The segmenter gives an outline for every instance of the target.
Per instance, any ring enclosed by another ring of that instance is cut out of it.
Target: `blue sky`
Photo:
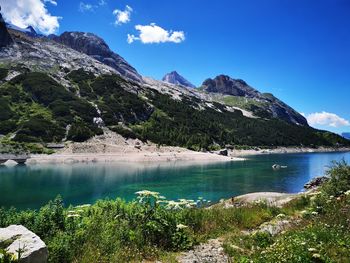
[[[10,0],[14,2],[32,1],[42,3],[47,10],[46,15],[62,17],[58,21],[59,27],[56,33],[67,31],[85,31],[95,33],[103,38],[115,52],[121,55],[142,74],[159,79],[166,73],[175,70],[198,86],[208,77],[212,78],[219,74],[226,74],[234,78],[241,78],[260,91],[272,93],[300,112],[305,113],[316,127],[336,132],[349,131],[350,109],[350,0],[229,0],[179,0],[175,1],[155,0],[83,0],[50,0]],[[140,36],[140,32],[159,33],[154,39]],[[1,5],[11,5],[8,0],[0,0]],[[118,14],[121,14],[119,24],[115,24]],[[132,43],[127,43],[128,33],[132,38]],[[143,43],[160,41],[157,37],[162,39],[162,43]]]

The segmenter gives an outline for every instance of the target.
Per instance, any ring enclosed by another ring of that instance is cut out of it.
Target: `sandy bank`
[[[169,162],[178,161],[201,162],[222,162],[243,160],[242,158],[222,156],[215,154],[191,151],[179,148],[167,147],[167,149],[161,149],[161,151],[155,151],[143,150],[135,151],[132,149],[128,149],[128,147],[124,147],[120,152],[94,153],[61,153],[49,155],[33,155],[27,162],[28,164],[39,163],[65,163],[88,162],[131,162]]]

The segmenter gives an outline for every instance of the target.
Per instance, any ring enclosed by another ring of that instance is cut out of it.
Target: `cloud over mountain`
[[[49,11],[47,10],[46,6],[47,2],[57,6],[57,1],[39,0],[0,0],[0,4],[2,9],[2,13],[6,21],[11,23],[19,27],[24,28],[31,26],[38,30],[44,34],[50,34],[54,33],[58,30],[59,26],[59,21],[60,17],[51,15]]]
[[[312,126],[318,125],[332,127],[338,128],[336,127],[350,126],[350,122],[347,120],[341,117],[336,114],[323,111],[322,112],[318,112],[310,114],[306,116],[308,123]]]

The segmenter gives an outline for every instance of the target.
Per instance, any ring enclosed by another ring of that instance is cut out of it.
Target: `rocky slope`
[[[101,62],[113,68],[123,76],[136,81],[140,81],[142,80],[141,76],[137,73],[136,69],[130,65],[120,56],[112,51],[103,39],[91,33],[75,32],[65,32],[59,36],[51,36],[52,39],[57,42],[65,45],[73,49],[88,55]]]
[[[176,85],[184,86],[185,87],[190,88],[194,88],[196,87],[182,76],[175,71],[173,71],[165,75],[162,79],[162,81]]]
[[[248,85],[245,81],[238,79],[234,79],[225,75],[220,75],[212,79],[208,79],[203,82],[202,88],[205,92],[225,95],[227,98],[221,97],[222,100],[233,106],[238,105],[242,98],[244,98],[246,102],[243,107],[261,117],[276,118],[281,119],[294,124],[308,126],[307,120],[304,117],[289,106],[275,97],[271,94],[263,94]],[[229,96],[238,97],[238,101],[231,98]]]
[[[8,32],[5,22],[3,19],[1,13],[0,16],[0,48],[5,47],[8,45],[12,43],[12,39],[9,33]],[[1,7],[0,9],[1,11]]]

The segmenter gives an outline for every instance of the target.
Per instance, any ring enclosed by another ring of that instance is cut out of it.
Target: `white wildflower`
[[[189,227],[183,224],[179,224],[176,226],[177,230],[188,228]]]

